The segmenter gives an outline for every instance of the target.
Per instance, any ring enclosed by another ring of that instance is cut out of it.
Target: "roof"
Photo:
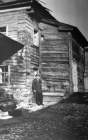
[[[68,32],[69,31],[71,32],[74,39],[82,46],[88,46],[88,42],[84,36],[77,27],[73,26],[68,24],[62,23],[58,21],[50,14],[50,10],[42,5],[40,0],[11,0],[13,1],[9,0],[9,2],[6,1],[8,0],[2,0],[2,2],[0,4],[0,11],[3,10],[13,9],[17,8],[26,7],[28,8],[29,5],[32,8],[26,10],[29,11],[30,14],[30,9],[32,10],[33,8],[34,12],[35,13],[31,13],[31,16],[34,16],[40,23],[40,21],[44,22],[48,24],[50,24],[54,26],[58,27],[59,31],[64,31]]]
[[[15,0],[14,1],[6,2],[4,2],[0,3],[0,10],[10,9],[14,8],[23,7],[27,6],[31,4],[31,0],[16,0],[18,1]],[[4,0],[2,0],[2,1],[3,1]]]
[[[19,50],[23,48],[24,46],[20,43],[14,40],[13,40],[10,38],[0,33],[0,63],[7,59],[8,59]]]
[[[63,25],[58,26],[58,30],[62,32],[64,31],[65,32],[71,32],[72,34],[72,36],[77,42],[80,46],[84,47],[88,46],[88,41],[87,40],[77,27],[75,26],[70,25],[66,24],[61,24]]]

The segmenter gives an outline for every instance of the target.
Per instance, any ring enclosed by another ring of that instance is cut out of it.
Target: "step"
[[[57,97],[64,96],[65,93],[63,92],[43,92],[43,96],[55,96],[53,97],[57,96],[55,97],[59,96]]]
[[[43,102],[59,102],[61,99],[61,97],[56,97],[58,98],[52,97],[43,97]]]

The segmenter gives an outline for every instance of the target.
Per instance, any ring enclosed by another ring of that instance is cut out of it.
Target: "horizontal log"
[[[43,58],[41,59],[40,57],[40,63],[46,62],[44,63],[49,62],[53,62],[58,63],[56,62],[60,63],[59,62],[63,64],[63,63],[67,63],[68,65],[69,61],[68,58],[62,58],[64,59],[60,58],[54,58],[50,59],[52,58],[45,59],[47,58]]]
[[[43,49],[45,45],[47,49],[47,47],[51,48],[49,47],[53,47],[56,46],[54,47],[64,46],[68,48],[68,44],[64,42],[58,42],[60,41],[54,42],[50,41],[52,42],[43,42],[41,45]]]
[[[50,72],[46,71],[48,72],[42,71],[41,72],[42,75],[46,75],[48,77],[49,76],[53,77],[52,76],[55,78],[56,76],[58,78],[62,76],[64,77],[65,76],[69,76],[69,73],[68,72],[64,72],[64,74],[62,71],[56,72],[48,71]]]
[[[68,80],[69,80],[69,76],[62,76],[56,77],[52,76],[48,75],[50,76],[44,75],[42,75],[43,80],[48,81],[55,82],[59,82],[65,80],[63,81]]]
[[[41,68],[49,68],[54,69],[52,68],[59,69],[69,69],[69,65],[67,64],[54,63],[50,62],[52,63],[45,62],[47,63],[41,63],[40,69]]]
[[[61,71],[62,73],[69,72],[69,69],[63,68],[65,69],[61,68],[57,68],[47,67],[49,68],[45,67],[41,67],[43,68],[40,68],[41,72],[49,72],[50,71],[55,73],[56,71],[57,73]]]
[[[45,49],[47,50],[41,50],[41,55],[44,54],[50,54],[50,55],[54,54],[58,55],[56,54],[67,54],[68,56],[68,51],[64,50],[51,50]]]
[[[57,53],[59,52],[55,53],[52,52],[51,54],[50,52],[44,53],[43,52],[39,55],[42,57],[68,57],[68,53],[67,52],[65,53],[61,52],[63,53]]]
[[[68,44],[68,43],[67,39],[63,39],[65,38],[61,39],[51,39],[53,40],[45,39],[44,43],[43,41],[42,44],[47,44],[45,45],[49,44],[51,45],[54,44],[52,45],[56,44],[60,44],[64,43]]]
[[[63,65],[69,65],[69,61],[64,61],[58,60],[60,61],[53,61],[55,62],[49,61],[40,61],[40,64],[46,64],[44,63],[50,64],[48,63],[53,63],[52,66],[57,65],[55,64],[60,65],[58,64]]]
[[[69,57],[61,56],[55,56],[49,57],[51,56],[44,57],[46,56],[40,56],[40,61],[51,61],[52,59],[52,63],[54,61],[59,61],[60,60],[65,61],[69,61]],[[37,59],[37,58],[36,57],[36,59]]]
[[[41,75],[42,81],[43,86],[44,86],[48,85],[46,84],[55,85],[60,88],[63,83],[67,81],[66,80],[60,79],[58,80],[60,81],[48,81],[48,79],[43,79]],[[69,80],[68,81],[69,83]]]
[[[61,64],[57,62],[58,63],[48,62],[50,63],[46,62],[42,62],[41,64],[41,68],[44,67],[50,67],[54,68],[52,67],[61,68],[66,68],[64,67],[69,68],[69,65],[67,64],[62,64],[64,63]]]
[[[55,50],[60,51],[68,51],[68,47],[64,44],[60,44],[59,46],[59,44],[55,45],[50,44],[48,45],[41,45],[40,50],[41,51],[57,51]]]

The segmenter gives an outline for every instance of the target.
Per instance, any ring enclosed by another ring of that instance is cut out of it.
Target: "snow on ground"
[[[18,104],[16,109],[22,109],[22,108],[26,110],[28,110],[29,114],[31,112],[36,112],[34,111],[40,110],[56,103],[47,103],[47,102],[42,105],[38,106],[38,105],[34,103],[28,104],[21,102],[22,103]],[[12,116],[10,116],[7,110],[7,112],[4,112],[0,110],[0,120],[3,119],[3,120],[6,119],[10,119],[14,117]]]
[[[56,103],[52,103],[46,102],[42,105],[38,105],[34,103],[28,104],[21,102],[21,103],[17,105],[17,109],[23,108],[24,109],[28,110],[29,112],[33,112],[39,110],[40,110],[54,104]]]
[[[13,117],[9,115],[8,112],[4,112],[0,110],[0,119],[9,119]]]

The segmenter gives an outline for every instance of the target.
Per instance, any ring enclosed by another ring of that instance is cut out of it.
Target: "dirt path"
[[[0,120],[0,140],[88,140],[88,105],[83,104],[71,103],[59,103],[56,105],[54,105],[45,109],[31,113],[28,113],[28,111],[23,110],[22,114],[20,114],[19,116],[12,118],[14,119],[4,120],[5,121]]]

